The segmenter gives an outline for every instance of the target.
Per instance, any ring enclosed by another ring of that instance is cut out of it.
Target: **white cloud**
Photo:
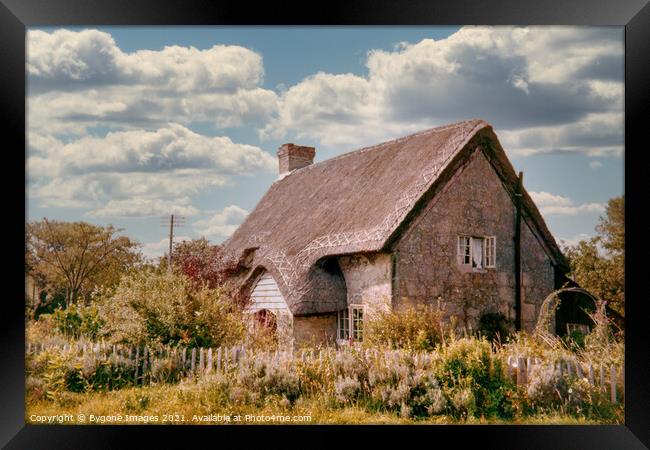
[[[569,124],[534,127],[518,130],[497,130],[500,140],[505,148],[521,155],[579,153],[594,157],[607,156],[621,156],[623,151],[623,112],[622,108],[618,111],[594,114],[588,114],[581,119]]]
[[[558,242],[562,248],[571,247],[575,246],[581,241],[586,241],[590,240],[592,236],[586,233],[582,233],[575,236],[564,238],[559,238]]]
[[[34,82],[49,83],[59,89],[78,89],[79,85],[72,82],[100,85],[109,84],[141,84],[154,85],[176,91],[201,91],[249,89],[257,87],[263,80],[264,73],[261,54],[240,46],[216,45],[208,49],[200,50],[194,47],[167,46],[160,50],[141,50],[131,53],[125,53],[117,45],[109,33],[91,29],[76,32],[60,29],[50,33],[38,30],[28,30],[28,72]]]
[[[261,132],[262,137],[280,137],[290,134],[300,138],[317,140],[323,145],[373,143],[379,139],[458,120],[480,117],[490,122],[500,131],[510,132],[511,148],[525,154],[554,151],[585,152],[592,154],[618,153],[622,147],[623,51],[623,35],[621,29],[565,27],[465,27],[444,40],[425,39],[414,44],[402,43],[391,51],[377,50],[369,52],[366,63],[368,75],[318,73],[289,88],[279,99],[279,114]],[[536,145],[533,136],[543,136]]]
[[[161,172],[184,169],[204,169],[223,174],[245,174],[255,170],[273,170],[277,161],[271,156],[255,146],[233,143],[229,137],[210,137],[197,134],[179,124],[171,123],[154,131],[139,130],[110,132],[104,137],[84,137],[61,146],[54,151],[50,151],[48,157],[48,166],[44,167],[37,156],[35,165],[30,171],[34,176],[79,174],[91,172]]]
[[[543,192],[531,192],[529,193],[535,203],[538,207],[547,206],[568,206],[572,204],[572,201],[568,197],[564,197],[559,195],[555,195],[547,192],[541,191]]]
[[[153,259],[163,256],[169,249],[169,238],[167,237],[155,242],[146,243],[142,245],[142,253],[146,258]],[[191,240],[191,238],[187,236],[175,236],[173,240],[174,244],[187,240]]]
[[[230,205],[217,212],[209,219],[196,221],[193,225],[199,234],[215,242],[221,242],[224,238],[228,238],[232,234],[248,215],[248,211],[236,205]]]
[[[575,215],[584,214],[601,213],[605,211],[605,205],[598,203],[586,203],[579,205],[574,205],[572,200],[567,197],[552,194],[545,192],[528,192],[542,214],[546,216],[553,215]]]
[[[31,29],[27,34],[28,56],[28,120],[32,129],[80,134],[94,125],[128,128],[144,124],[159,125],[167,122],[172,116],[177,122],[208,121],[223,127],[236,126],[249,121],[265,121],[275,112],[277,96],[273,91],[260,88],[265,73],[261,55],[244,47],[232,45],[216,45],[207,49],[198,49],[194,47],[168,46],[160,50],[140,50],[130,53],[122,52],[110,34],[96,30],[71,31],[60,29],[52,32]]]
[[[198,214],[199,210],[191,205],[188,196],[183,198],[172,200],[154,199],[138,198],[123,200],[110,200],[106,205],[99,209],[87,213],[86,216],[91,217],[135,217],[158,216],[170,214],[175,214],[185,216],[190,216]]]
[[[548,206],[540,208],[541,212],[545,215],[571,215],[601,213],[605,211],[605,206],[600,203],[587,203],[576,206]]]
[[[37,148],[27,162],[30,198],[37,199],[43,207],[74,207],[95,208],[86,215],[95,216],[143,216],[168,213],[170,208],[181,208],[183,215],[197,214],[197,210],[189,204],[188,198],[209,188],[227,184],[236,176],[276,170],[277,160],[257,147],[232,142],[228,137],[212,137],[200,135],[178,124],[169,124],[165,127],[154,131],[139,130],[112,132],[103,137],[85,137],[66,143],[36,134],[30,135]]]

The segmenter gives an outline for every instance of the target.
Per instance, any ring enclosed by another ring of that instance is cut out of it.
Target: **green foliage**
[[[565,253],[570,263],[572,276],[579,285],[595,295],[598,299],[608,302],[609,306],[623,316],[625,301],[624,297],[625,285],[624,256],[624,236],[625,232],[624,221],[624,197],[617,197],[609,200],[606,210],[606,216],[600,218],[600,222],[596,229],[598,235],[590,239],[580,241],[577,245],[566,248]],[[604,252],[598,250],[601,246]]]
[[[496,340],[501,341],[505,341],[509,335],[511,322],[501,313],[486,313],[481,316],[479,322],[479,332],[490,341]]]
[[[291,404],[301,395],[300,384],[300,380],[298,376],[286,362],[277,358],[273,359],[269,359],[254,357],[250,357],[244,359],[240,364],[235,376],[235,381],[238,388],[235,392],[239,393],[246,392],[249,396],[249,401],[257,403],[263,402],[268,396],[276,396],[286,400]]]
[[[183,345],[193,347],[215,347],[234,344],[244,336],[245,328],[241,310],[221,291],[203,285],[197,289],[184,275],[160,273],[154,270],[142,270],[125,276],[112,294],[98,303],[101,318],[106,322],[105,328],[113,342],[136,344],[144,344]]]
[[[394,349],[401,348],[431,351],[441,340],[442,333],[441,324],[441,314],[430,305],[421,305],[401,311],[382,311],[369,319],[364,334],[364,344],[369,346],[384,347]]]
[[[91,340],[96,340],[99,336],[105,322],[99,315],[99,309],[95,306],[88,307],[72,305],[65,309],[57,309],[51,317],[58,332],[67,337],[76,338],[85,337]]]
[[[92,291],[99,286],[114,286],[125,272],[137,266],[141,261],[138,244],[127,237],[119,235],[120,230],[111,226],[103,227],[83,222],[70,223],[45,220],[26,223],[26,272],[37,294],[30,306],[32,318],[36,318],[36,313],[41,312],[50,304],[63,298],[67,307],[78,302],[85,303],[90,297]]]
[[[511,400],[514,388],[511,381],[504,376],[504,372],[500,359],[493,355],[491,345],[486,339],[463,338],[456,340],[452,340],[447,346],[443,346],[440,352],[442,360],[438,370],[438,376],[452,402],[451,414],[457,417],[478,416],[509,418],[513,415]]]
[[[82,321],[81,316],[74,305],[66,309],[58,309],[53,315],[54,322],[58,331],[65,336],[75,337],[79,337]]]

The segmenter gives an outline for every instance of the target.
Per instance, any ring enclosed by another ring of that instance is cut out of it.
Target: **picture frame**
[[[537,2],[508,0],[494,3],[412,1],[399,4],[387,0],[346,2],[338,0],[325,3],[262,3],[254,8],[244,2],[220,1],[211,3],[199,0],[119,1],[82,0],[58,1],[32,0],[0,0],[0,93],[1,109],[6,127],[4,190],[9,207],[5,219],[9,237],[4,252],[10,254],[6,279],[10,286],[2,316],[2,369],[0,377],[3,394],[0,409],[0,443],[7,448],[125,448],[143,437],[161,442],[166,448],[173,442],[187,445],[190,439],[204,439],[208,442],[233,441],[244,447],[252,437],[280,444],[324,442],[360,432],[372,440],[407,437],[411,443],[464,442],[471,440],[485,448],[575,448],[598,449],[650,447],[650,390],[648,386],[650,354],[643,330],[648,310],[643,291],[640,259],[647,251],[647,243],[629,246],[626,252],[626,296],[631,299],[627,306],[625,387],[626,385],[625,426],[532,426],[383,426],[363,427],[287,426],[277,427],[255,426],[254,434],[241,427],[133,426],[25,426],[24,383],[24,308],[20,300],[23,290],[19,260],[24,258],[23,235],[26,198],[12,194],[24,173],[25,144],[25,31],[27,27],[62,25],[245,25],[267,26],[326,25],[370,26],[375,25],[562,25],[625,26],[625,190],[627,209],[626,232],[632,242],[648,225],[641,211],[645,202],[642,133],[649,104],[650,4],[641,0],[590,2],[586,0]]]

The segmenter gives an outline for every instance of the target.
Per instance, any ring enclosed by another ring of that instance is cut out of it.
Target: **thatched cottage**
[[[274,323],[282,342],[362,340],[364,320],[377,311],[402,308],[419,304],[434,304],[447,317],[455,316],[459,324],[476,328],[482,313],[501,313],[512,321],[513,327],[530,330],[534,327],[543,299],[564,281],[569,266],[506,155],[490,125],[482,120],[471,120],[431,129],[402,138],[361,149],[314,164],[315,148],[289,144],[282,145],[278,152],[280,177],[223,247],[243,268],[236,282],[250,302],[247,309],[254,317]]]

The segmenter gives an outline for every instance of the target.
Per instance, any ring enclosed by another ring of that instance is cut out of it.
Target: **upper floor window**
[[[471,265],[472,269],[494,268],[496,265],[496,236],[475,237],[465,236],[458,236],[458,250],[457,254],[459,264],[464,265]]]

